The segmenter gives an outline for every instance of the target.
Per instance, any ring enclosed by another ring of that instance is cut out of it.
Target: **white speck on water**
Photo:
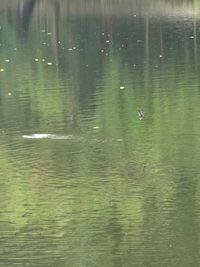
[[[52,35],[52,33],[50,32],[48,32],[47,35]]]
[[[110,43],[110,40],[106,40],[106,43]]]
[[[68,48],[68,51],[72,51],[74,49],[72,48]]]
[[[125,89],[125,86],[120,86],[121,91],[122,90]]]
[[[38,62],[40,60],[36,58],[35,57],[35,61]]]
[[[5,62],[7,62],[7,63],[11,61],[8,59],[6,59]]]
[[[48,67],[49,66],[52,66],[54,64],[51,62],[47,62]]]

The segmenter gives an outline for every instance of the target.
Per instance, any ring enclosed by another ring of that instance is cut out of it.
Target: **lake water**
[[[200,266],[200,136],[200,30],[199,7],[198,2],[183,1],[89,0],[43,0],[39,1],[29,0],[20,1],[2,0],[0,6],[0,266],[61,267],[181,267]]]

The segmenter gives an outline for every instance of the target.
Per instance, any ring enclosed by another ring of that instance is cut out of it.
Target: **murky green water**
[[[15,266],[96,267],[151,267],[182,267],[199,266],[200,243],[199,239],[200,225],[200,104],[200,56],[199,3],[193,4],[189,1],[136,1],[132,0],[116,1],[83,0],[79,1],[28,0],[20,1],[2,0],[0,4],[0,266],[9,267]],[[144,112],[144,119],[137,115],[141,108]]]

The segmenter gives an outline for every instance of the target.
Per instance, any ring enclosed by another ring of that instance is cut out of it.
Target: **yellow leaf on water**
[[[4,72],[5,71],[2,67],[0,70],[0,72]]]
[[[9,91],[8,96],[11,96],[13,94],[10,92]]]

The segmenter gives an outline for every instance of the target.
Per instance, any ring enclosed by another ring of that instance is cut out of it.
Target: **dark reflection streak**
[[[197,33],[196,20],[196,16],[194,16],[193,21],[193,28],[194,42],[194,55],[195,69],[197,69]]]
[[[148,66],[149,64],[149,18],[148,14],[146,14],[145,25],[145,46],[146,52],[145,50],[146,54],[146,61]]]
[[[58,62],[59,46],[59,25],[60,9],[60,3],[58,1],[54,0],[52,3],[53,11],[53,26],[52,35],[53,39],[52,37],[54,51],[56,62],[57,64]]]
[[[122,242],[123,236],[123,231],[121,223],[119,221],[119,215],[120,213],[117,204],[113,204],[111,207],[111,217],[107,226],[107,234],[111,236],[112,244],[113,265],[114,266],[122,266],[122,260],[120,256],[120,246]]]
[[[23,0],[25,1],[21,1],[18,5],[17,23],[17,26],[19,30],[19,32],[22,36],[26,38],[28,33],[30,21],[32,16],[33,11],[35,4],[36,1],[34,0]]]

